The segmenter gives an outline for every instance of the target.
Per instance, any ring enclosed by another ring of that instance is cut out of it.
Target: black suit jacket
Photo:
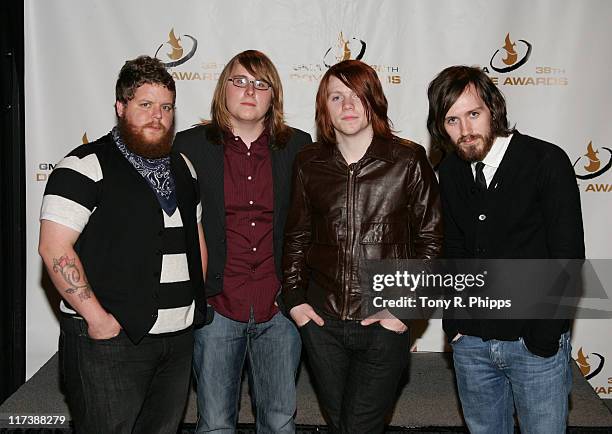
[[[186,155],[192,163],[197,173],[200,189],[202,208],[202,221],[208,252],[208,266],[205,284],[207,298],[220,293],[223,288],[223,274],[226,261],[226,234],[225,225],[226,215],[224,197],[224,149],[222,144],[212,137],[223,137],[210,125],[200,125],[178,133],[175,138],[174,149]],[[313,141],[308,133],[293,128],[288,144],[280,149],[273,149],[271,144],[274,207],[273,220],[273,246],[276,270],[278,277],[282,282],[282,251],[285,222],[289,205],[293,162],[296,155],[302,146]]]
[[[555,145],[515,132],[504,156],[485,194],[481,196],[477,191],[470,164],[453,153],[447,156],[440,167],[440,183],[444,225],[443,255],[447,258],[487,258],[494,259],[517,258],[521,259],[544,258],[585,258],[584,240],[579,192],[571,162],[563,150]],[[479,336],[486,340],[491,339],[513,340],[522,337],[530,351],[541,356],[548,356],[556,353],[560,334],[569,329],[569,322],[565,320],[458,320],[445,318],[442,325],[450,341],[457,333]],[[486,216],[485,220],[478,219],[481,214]]]

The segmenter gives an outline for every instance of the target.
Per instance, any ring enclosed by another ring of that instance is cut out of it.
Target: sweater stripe
[[[40,219],[49,220],[82,232],[99,202],[100,192],[104,187],[104,178],[101,165],[96,152],[86,153],[82,152],[83,148],[78,148],[57,164],[47,183],[41,209]],[[162,255],[160,275],[160,284],[158,288],[151,288],[158,302],[158,318],[149,333],[156,334],[174,332],[189,327],[193,321],[195,304],[191,295],[191,287],[186,250],[185,232],[179,208],[170,216],[163,212],[164,225],[162,240]],[[77,313],[63,300],[60,306],[62,312],[76,315]],[[183,156],[193,178],[197,177],[195,171],[187,158]],[[201,217],[201,204],[197,203],[196,214],[199,223]]]

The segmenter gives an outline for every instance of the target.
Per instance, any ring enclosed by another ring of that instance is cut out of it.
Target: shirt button
[[[480,214],[478,217],[478,218],[480,221],[484,221],[486,219],[486,215],[484,214]]]
[[[234,137],[234,140],[237,141],[239,140],[239,137]]]
[[[256,252],[257,250],[256,246],[255,248],[254,246],[252,249],[253,252]]]
[[[255,222],[251,222],[251,226],[254,227],[256,225]]]
[[[250,205],[253,205],[254,202],[251,200],[249,202]]]
[[[250,180],[252,179],[252,176],[247,176],[247,179]]]
[[[246,155],[249,156],[252,154],[249,152],[248,151]]]

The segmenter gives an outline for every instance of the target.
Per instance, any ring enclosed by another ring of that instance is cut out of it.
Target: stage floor
[[[422,432],[433,432],[432,428],[439,427],[441,431],[462,431],[464,426],[459,406],[453,374],[451,354],[439,353],[412,353],[408,383],[403,389],[394,411],[390,426],[399,428],[404,427],[416,432],[420,428],[427,428]],[[11,423],[11,417],[29,415],[66,416],[66,423],[47,426],[47,428],[61,428],[67,426],[70,416],[62,393],[59,386],[57,353],[25,384],[0,406],[0,429],[22,429],[33,428],[32,424],[19,426]],[[574,365],[574,385],[570,400],[569,426],[577,432],[612,432],[612,413],[582,376],[578,368]],[[307,430],[306,426],[321,427],[325,425],[306,369],[303,364],[298,381],[298,407],[296,422]],[[248,391],[248,384],[246,379],[243,384],[239,422],[248,430],[253,418]],[[195,394],[192,389],[184,418],[186,432],[189,432],[196,420]]]

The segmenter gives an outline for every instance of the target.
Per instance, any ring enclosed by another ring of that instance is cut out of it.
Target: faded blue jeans
[[[553,434],[566,432],[568,412],[568,397],[572,384],[570,332],[561,335],[559,350],[554,356],[546,358],[535,355],[527,349],[522,338],[516,341],[484,340],[473,336],[461,336],[456,342],[452,343],[454,364],[459,394],[466,423],[471,433],[505,434],[514,432],[514,422],[513,413],[515,408],[522,434]]]
[[[195,346],[193,360],[193,365],[197,388],[197,402],[198,412],[197,433],[234,433],[236,428],[242,373],[245,360],[248,356],[249,385],[255,409],[256,427],[258,434],[275,433],[295,433],[294,414],[296,410],[296,373],[300,361],[301,341],[296,326],[280,312],[267,322],[255,323],[252,317],[248,323],[231,320],[215,312],[213,322],[195,331]]]

